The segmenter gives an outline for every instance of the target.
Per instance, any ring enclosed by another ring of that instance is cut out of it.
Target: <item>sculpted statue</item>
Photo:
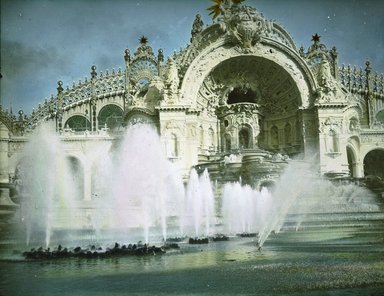
[[[192,43],[193,38],[202,31],[204,25],[200,14],[197,14],[195,19],[193,23],[191,34],[192,35],[191,40]]]
[[[171,56],[168,60],[167,70],[165,74],[165,83],[166,87],[170,90],[171,94],[176,94],[178,89],[179,83],[178,70],[176,64]]]
[[[319,90],[319,94],[320,96],[318,100],[320,102],[329,102],[336,99],[337,90],[336,83],[334,79],[331,71],[331,67],[330,63],[325,55],[321,55],[321,61],[319,65],[317,76],[318,83],[320,87]]]
[[[329,63],[326,57],[324,56],[323,56],[320,64],[319,71],[319,85],[326,88],[331,88],[331,87],[330,83],[332,79],[331,68]]]
[[[156,76],[154,76],[150,83],[148,87],[148,90],[145,96],[144,100],[147,108],[152,109],[150,110],[154,109],[154,107],[158,105],[158,103],[162,98],[164,94],[164,84],[160,77]]]
[[[356,117],[352,117],[351,119],[350,117],[349,124],[349,131],[352,132],[359,130],[360,126],[359,128],[359,122],[357,118]]]

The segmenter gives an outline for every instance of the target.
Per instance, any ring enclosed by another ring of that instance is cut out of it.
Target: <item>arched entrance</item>
[[[357,177],[357,169],[356,156],[352,148],[353,147],[347,146],[346,149],[347,154],[348,166],[349,172],[351,177]]]
[[[250,149],[260,149],[280,152],[294,155],[312,147],[315,140],[311,139],[306,141],[305,137],[315,137],[309,133],[303,134],[303,113],[297,110],[308,108],[311,104],[312,97],[311,93],[317,88],[315,79],[308,66],[299,56],[294,47],[280,46],[266,39],[259,43],[246,49],[236,46],[225,37],[217,25],[202,31],[203,36],[212,41],[203,43],[197,56],[196,51],[187,51],[185,56],[188,61],[188,65],[181,82],[179,97],[190,100],[190,110],[204,110],[195,116],[191,113],[187,114],[190,120],[205,121],[213,127],[218,145],[215,149],[227,152],[230,144],[234,150],[241,147],[239,139],[243,136],[240,132],[243,125],[250,126],[249,141]],[[315,118],[315,114],[309,111],[305,124],[309,125]],[[294,128],[294,122],[299,122],[300,134]],[[274,134],[274,141],[271,141],[271,129],[275,125]],[[284,131],[288,132],[285,142]],[[290,124],[285,131],[286,123]],[[216,118],[218,122],[213,124]],[[228,133],[232,142],[229,141]]]
[[[228,152],[231,151],[232,148],[231,143],[231,135],[229,134],[225,134],[224,139],[224,151]]]
[[[301,152],[302,146],[302,138],[293,138],[292,126],[291,122],[301,121],[301,114],[296,111],[303,105],[302,93],[299,86],[289,72],[275,61],[259,56],[235,56],[222,61],[214,67],[206,76],[199,90],[196,100],[198,105],[206,106],[207,114],[210,113],[211,118],[217,116],[219,123],[217,133],[220,137],[220,141],[225,152],[227,148],[227,134],[232,133],[235,149],[252,149],[260,147],[267,150],[280,151],[293,154]],[[271,133],[269,137],[258,137],[259,133],[266,134]],[[233,131],[238,131],[236,136]]]
[[[381,178],[382,179],[384,179],[384,150],[379,149],[375,149],[369,152],[368,152],[364,158],[364,175],[367,176],[377,176]]]
[[[239,143],[239,148],[242,149],[247,149],[251,148],[251,142],[252,136],[250,128],[246,126],[243,126],[240,130],[238,135]]]

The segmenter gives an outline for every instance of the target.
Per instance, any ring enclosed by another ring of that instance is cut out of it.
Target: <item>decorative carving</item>
[[[358,118],[354,117],[353,117],[349,119],[349,131],[352,133],[356,132],[360,130],[360,126]]]
[[[150,58],[154,59],[154,55],[153,50],[148,44],[148,38],[144,36],[143,36],[139,39],[140,43],[140,46],[139,46],[134,54],[134,60],[142,58]]]
[[[231,40],[240,45],[245,52],[249,52],[252,47],[261,40],[266,31],[271,30],[271,26],[269,24],[265,19],[262,14],[257,11],[256,9],[246,6],[239,5],[235,3],[231,3],[233,4],[227,6],[223,6],[222,12],[223,11],[220,24],[222,29],[227,33]]]
[[[175,62],[171,56],[168,60],[167,69],[165,76],[165,84],[166,86],[172,93],[173,94],[177,93],[179,82],[178,71],[177,66]]]
[[[196,138],[197,134],[197,130],[196,125],[195,123],[191,123],[187,126],[188,128],[187,129],[188,135],[189,137]]]
[[[224,162],[225,164],[234,163],[241,163],[242,161],[242,155],[240,154],[231,154],[228,156],[224,156]]]
[[[171,56],[168,60],[167,67],[165,74],[165,83],[166,91],[164,95],[164,103],[167,105],[172,105],[178,102],[178,94],[179,80],[178,69],[176,64],[172,57]]]
[[[327,133],[331,130],[335,131],[338,135],[342,129],[343,121],[343,119],[341,118],[329,117],[324,120],[320,120],[320,130],[318,130],[322,133]]]
[[[257,114],[259,105],[255,104],[242,104],[226,105],[218,107],[216,113],[219,119],[227,116],[231,114],[238,114],[242,113],[247,117],[251,117],[256,114]]]
[[[149,83],[149,82],[153,77],[157,75],[158,72],[156,64],[153,61],[144,59],[141,59],[136,61],[131,65],[130,72],[129,77],[130,75],[130,80],[135,84],[139,84],[139,87],[141,87]]]
[[[318,77],[318,82],[321,87],[326,91],[328,92],[332,90],[333,92],[335,89],[335,82],[333,81],[333,77],[331,73],[331,70],[329,62],[327,58],[323,55],[321,61],[319,68]]]
[[[298,86],[292,78],[296,73],[298,78],[302,75],[294,68],[294,64],[286,62],[285,64],[290,66],[286,68],[292,73],[288,74],[286,70],[267,59],[251,56],[238,56],[233,57],[233,52],[222,51],[223,55],[217,54],[219,60],[225,60],[216,66],[200,85],[198,98],[197,99],[198,103],[209,108],[211,104],[215,105],[219,104],[222,105],[226,103],[228,98],[228,94],[235,89],[242,89],[251,91],[254,95],[252,100],[244,100],[246,101],[259,104],[263,112],[271,114],[286,114],[293,111],[299,105],[301,96],[298,89]],[[211,67],[212,62],[217,56],[210,55],[206,58],[202,57],[201,62],[198,67],[194,68],[196,75],[195,79],[198,80],[199,71],[205,71]],[[199,84],[191,80],[189,84]],[[267,78],[272,76],[273,79]]]
[[[20,141],[15,142],[13,141],[8,143],[8,157],[11,157],[14,153],[19,152],[21,152],[23,150],[25,143],[23,142],[18,142]]]
[[[361,135],[361,139],[360,137],[362,143],[384,143],[384,133],[382,132],[383,133],[371,134],[367,134]]]
[[[178,130],[180,131],[183,125],[182,123],[178,122],[177,122],[174,120],[169,120],[164,123],[164,126],[166,130]]]
[[[306,120],[304,121],[303,130],[303,135],[306,137],[315,137],[317,135],[316,126],[316,122],[313,120]]]

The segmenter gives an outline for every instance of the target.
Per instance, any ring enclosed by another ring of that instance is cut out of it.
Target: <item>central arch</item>
[[[257,69],[265,72],[267,79],[274,79],[274,75],[278,72],[283,73],[284,77],[292,83],[297,88],[299,97],[297,99],[300,107],[308,107],[310,104],[310,94],[316,89],[316,83],[312,73],[299,55],[291,49],[280,46],[274,42],[270,42],[266,40],[252,48],[251,52],[245,54],[237,47],[230,46],[226,44],[225,37],[213,43],[202,51],[190,64],[184,76],[181,86],[180,96],[188,99],[192,102],[192,106],[198,106],[207,107],[208,102],[200,101],[198,94],[205,81],[215,68],[220,67],[221,64],[230,63],[231,59],[236,60],[246,59],[255,61],[254,65],[259,65]],[[221,87],[219,83],[214,87]]]
[[[210,104],[210,100],[214,100],[220,105],[233,105],[245,103],[257,105],[259,111],[264,114],[285,114],[296,111],[301,105],[301,95],[297,85],[287,71],[276,63],[263,57],[253,56],[238,56],[227,59],[216,66],[208,75],[200,89],[197,99],[197,104],[204,107]]]

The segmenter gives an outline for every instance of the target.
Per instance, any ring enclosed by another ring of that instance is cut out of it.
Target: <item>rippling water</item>
[[[3,244],[2,249],[3,259],[0,263],[0,295],[165,295],[353,295],[384,295],[384,229],[383,220],[375,225],[300,231],[287,231],[271,236],[260,253],[256,250],[254,238],[233,238],[228,242],[213,242],[207,245],[195,245],[181,244],[180,251],[172,251],[160,256],[146,257],[133,257],[102,259],[67,259],[63,260],[26,262],[16,255],[12,255]]]

